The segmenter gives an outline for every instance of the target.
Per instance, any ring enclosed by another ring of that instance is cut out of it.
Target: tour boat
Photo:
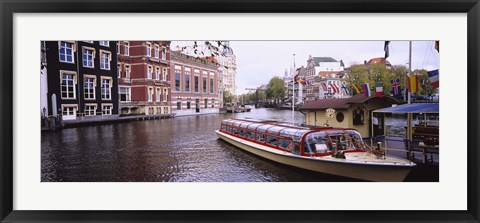
[[[349,129],[329,127],[301,127],[272,120],[236,119],[227,119],[222,121],[220,129],[215,132],[221,139],[239,148],[254,154],[276,162],[308,170],[346,177],[370,181],[379,181],[398,182],[403,181],[415,164],[408,160],[388,155],[380,148],[372,148],[364,143],[359,132],[354,129]]]

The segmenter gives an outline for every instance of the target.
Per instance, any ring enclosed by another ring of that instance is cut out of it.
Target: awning
[[[394,107],[391,107],[375,110],[372,112],[383,113],[439,113],[439,104],[437,103],[416,103],[414,104],[410,104],[398,105]]]

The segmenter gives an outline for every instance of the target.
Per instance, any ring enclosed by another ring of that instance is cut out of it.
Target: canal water
[[[291,122],[292,118],[292,112],[287,110],[279,110],[262,108],[243,113],[229,114],[219,114],[178,117],[170,119],[139,121],[64,129],[57,131],[47,131],[41,133],[41,182],[57,182],[61,181],[70,182],[301,182],[356,181],[352,179],[318,173],[299,169],[275,163],[240,150],[217,138],[214,131],[218,129],[222,120],[233,117],[240,118],[247,117],[276,119]],[[295,123],[300,124],[304,122],[304,114],[295,111]],[[422,175],[432,175],[432,172],[422,173],[421,181],[430,181]]]

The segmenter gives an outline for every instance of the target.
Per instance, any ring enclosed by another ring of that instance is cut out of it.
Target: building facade
[[[118,90],[119,92],[120,110],[122,115],[158,115],[171,113],[171,107],[170,70],[170,41],[119,41],[117,45],[118,59],[117,67],[118,71],[117,75],[119,80]]]
[[[306,94],[305,96],[306,100],[314,100],[320,98],[341,98],[347,96],[343,92],[341,88],[342,79],[344,75],[344,65],[343,61],[338,61],[330,57],[313,57],[310,55],[307,61],[306,74],[306,78],[310,83],[310,85],[306,87]],[[326,88],[322,87],[322,83],[326,83]],[[334,89],[336,85],[339,89]]]
[[[215,63],[208,59],[202,59],[186,55],[180,52],[171,51],[170,68],[172,72],[171,78],[172,88],[172,103],[171,111],[177,115],[192,115],[199,114],[218,113],[220,103],[219,99],[218,80],[218,67]]]
[[[45,41],[45,53],[48,70],[47,96],[48,106],[45,110],[51,115],[61,114],[63,120],[69,120],[93,118],[107,116],[118,115],[118,94],[117,62],[117,51],[116,42],[112,41]]]
[[[237,70],[236,61],[236,57],[231,47],[230,46],[229,41],[225,41],[226,46],[223,50],[223,55],[218,57],[219,68],[219,89],[221,89],[221,102],[220,107],[223,107],[223,91],[227,91],[236,96],[236,68]]]

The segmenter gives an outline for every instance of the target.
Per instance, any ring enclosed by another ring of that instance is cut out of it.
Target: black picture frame
[[[1,118],[0,153],[0,218],[2,222],[114,222],[118,221],[127,222],[265,222],[350,222],[361,221],[365,222],[380,221],[413,222],[479,222],[479,152],[478,115],[480,104],[479,83],[479,24],[480,5],[478,0],[429,0],[407,1],[389,0],[385,1],[371,0],[306,0],[302,1],[286,0],[268,0],[248,1],[232,0],[228,1],[216,0],[145,0],[141,1],[127,0],[71,1],[63,0],[0,0],[1,16],[2,23],[0,28],[1,32],[0,89]],[[137,13],[169,12],[184,13],[188,12],[267,13],[291,12],[298,13],[314,12],[323,13],[398,13],[402,12],[417,13],[467,13],[468,29],[468,99],[468,153],[464,154],[468,160],[468,202],[466,211],[270,211],[76,211],[25,211],[13,210],[13,128],[13,83],[13,13],[81,13],[79,12],[99,13],[108,12]]]

